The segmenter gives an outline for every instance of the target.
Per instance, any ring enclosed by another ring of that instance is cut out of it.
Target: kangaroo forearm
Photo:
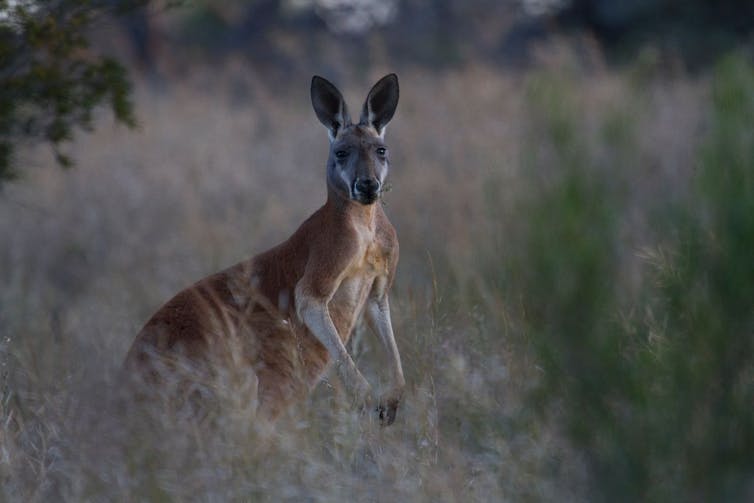
[[[368,323],[373,332],[377,334],[389,359],[394,386],[402,389],[405,385],[405,379],[403,374],[400,356],[393,332],[388,301],[386,298],[373,300],[368,303],[366,314]]]
[[[304,306],[300,311],[301,319],[314,336],[325,346],[334,362],[337,372],[346,385],[352,390],[361,391],[365,388],[366,380],[359,371],[346,349],[327,310],[324,305],[310,304]]]

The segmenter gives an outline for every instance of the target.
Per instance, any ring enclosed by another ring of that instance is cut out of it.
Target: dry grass
[[[478,280],[480,249],[507,253],[499,231],[522,221],[515,204],[526,188],[519,171],[536,135],[529,120],[531,78],[475,66],[435,76],[415,69],[401,74],[401,106],[387,134],[393,154],[392,191],[387,196],[387,211],[401,238],[401,263],[393,296],[394,324],[410,387],[395,425],[385,430],[348,408],[336,380],[331,379],[272,430],[258,431],[247,408],[230,393],[226,409],[208,426],[198,427],[173,416],[135,409],[120,395],[118,371],[132,339],[149,314],[174,293],[199,278],[277,243],[324,201],[325,134],[309,107],[306,81],[273,92],[257,78],[233,68],[203,72],[159,90],[141,84],[135,92],[141,131],[130,132],[111,127],[105,117],[96,133],[80,137],[72,150],[79,166],[67,173],[53,168],[47,152],[33,151],[23,155],[29,178],[8,188],[0,200],[0,366],[0,493],[6,500],[148,500],[435,501],[564,500],[584,497],[585,476],[581,465],[559,438],[557,427],[532,418],[523,399],[537,371],[523,344],[514,340],[501,300],[487,295]],[[586,128],[596,140],[607,109],[630,115],[639,139],[638,161],[626,176],[637,208],[685,179],[700,121],[701,84],[682,78],[649,80],[637,85],[625,76],[601,72],[569,79]],[[358,363],[372,383],[382,378],[379,349],[368,335],[358,337],[353,347]],[[353,113],[364,89],[346,89]],[[643,233],[641,211],[625,232]]]

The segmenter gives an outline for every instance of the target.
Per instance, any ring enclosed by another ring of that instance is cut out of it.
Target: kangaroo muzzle
[[[369,177],[367,178],[360,178],[355,181],[352,188],[352,192],[354,199],[364,204],[370,204],[376,201],[379,196],[381,186],[379,181],[375,178]]]

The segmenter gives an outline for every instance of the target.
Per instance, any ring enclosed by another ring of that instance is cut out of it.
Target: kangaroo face
[[[330,151],[327,164],[327,181],[330,188],[342,198],[355,201],[365,205],[373,204],[378,198],[383,188],[389,165],[388,149],[384,142],[384,136],[386,125],[393,117],[398,101],[399,94],[397,78],[393,73],[379,80],[370,91],[364,104],[359,123],[353,125],[341,94],[334,85],[320,77],[313,77],[311,88],[312,103],[318,118],[327,129],[330,140]]]
[[[358,202],[365,205],[372,204],[377,201],[381,192],[388,172],[389,162],[388,150],[383,140],[372,127],[360,125],[351,125],[344,129],[331,144],[330,152],[328,160],[328,182],[341,196]]]

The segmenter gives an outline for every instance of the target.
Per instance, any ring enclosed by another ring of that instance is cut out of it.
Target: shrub
[[[544,371],[533,396],[541,411],[550,412],[587,464],[594,496],[609,500],[739,500],[750,494],[754,471],[754,275],[754,132],[754,65],[734,55],[724,60],[714,73],[709,125],[698,152],[696,176],[690,192],[681,201],[663,202],[642,211],[661,216],[652,223],[655,244],[642,254],[641,288],[632,288],[624,267],[632,245],[621,238],[621,225],[630,210],[622,188],[626,172],[614,168],[631,165],[633,149],[610,145],[609,165],[586,143],[576,106],[562,82],[544,78],[535,80],[530,94],[536,143],[528,160],[533,191],[520,208],[525,219],[516,236],[518,251],[500,270],[506,281],[493,281],[511,305],[521,305],[516,318],[522,339],[531,345]],[[630,119],[625,134],[604,136],[631,143]]]

